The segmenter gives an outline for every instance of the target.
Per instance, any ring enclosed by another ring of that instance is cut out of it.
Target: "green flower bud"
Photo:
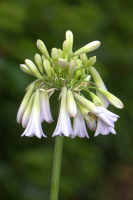
[[[66,39],[63,43],[63,58],[65,58],[66,54],[68,51],[68,45],[69,43]]]
[[[75,76],[77,77],[81,76],[81,71],[79,71],[81,70],[77,71]]]
[[[84,81],[89,82],[91,78],[91,75],[90,75],[86,76],[86,78],[84,80]]]
[[[77,59],[76,62],[78,68],[79,68],[83,65],[81,60],[79,59]]]
[[[43,60],[43,65],[46,72],[49,78],[51,78],[51,69],[50,62],[46,59]]]
[[[53,48],[51,54],[51,56],[54,62],[56,62],[58,59],[58,52],[57,48]]]
[[[73,95],[72,91],[69,89],[67,92],[67,106],[68,112],[71,117],[74,117],[77,113],[77,108]]]
[[[35,76],[28,68],[25,64],[20,64],[20,69],[24,72],[31,75]]]
[[[65,69],[67,69],[69,65],[69,63],[64,59],[60,59],[62,58],[58,59],[58,62],[61,67]]]
[[[90,95],[93,101],[96,106],[101,106],[102,105],[101,101],[94,93],[90,92]]]
[[[88,59],[85,53],[83,54],[81,54],[80,57],[81,60],[84,65],[87,63]]]
[[[87,62],[85,66],[85,67],[89,67],[95,64],[96,60],[96,56],[92,57],[87,61]]]
[[[66,39],[68,42],[68,53],[70,57],[72,53],[73,41],[73,33],[72,32],[68,30],[66,33]]]
[[[45,57],[49,60],[50,60],[50,57],[45,45],[42,41],[38,39],[37,42],[37,46],[39,50],[40,50],[42,54],[44,54]]]
[[[35,61],[41,73],[42,74],[43,74],[43,70],[42,59],[40,55],[39,54],[35,54]]]
[[[35,65],[31,60],[27,59],[26,58],[25,63],[29,69],[34,75],[35,76],[41,80],[43,80],[43,78],[40,74]]]
[[[63,51],[60,49],[58,49],[58,54],[59,58],[63,58]]]
[[[75,52],[74,52],[72,56],[75,56],[85,53],[92,51],[98,48],[99,47],[101,43],[98,41],[94,41],[90,43],[81,48]]]
[[[109,102],[116,107],[120,109],[122,109],[124,106],[122,102],[115,96],[107,91],[101,88],[96,88],[98,91],[99,92],[106,97]]]
[[[70,80],[75,70],[76,66],[76,61],[75,60],[71,60],[71,61],[68,67],[68,73],[66,79],[68,82]]]

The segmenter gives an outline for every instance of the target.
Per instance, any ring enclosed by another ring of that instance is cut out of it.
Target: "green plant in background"
[[[116,134],[114,127],[114,123],[119,116],[107,110],[109,103],[118,108],[123,108],[122,102],[112,94],[108,92],[98,72],[92,65],[94,65],[96,61],[96,56],[92,57],[88,59],[86,53],[97,49],[100,45],[100,41],[95,41],[88,44],[73,53],[73,35],[71,31],[66,31],[66,39],[63,43],[63,49],[59,49],[53,48],[51,52],[51,58],[44,44],[41,40],[37,40],[37,45],[42,54],[43,55],[35,54],[35,61],[36,65],[30,60],[26,59],[24,64],[20,65],[21,70],[28,74],[35,76],[37,80],[31,83],[26,89],[26,93],[18,111],[17,118],[17,122],[22,123],[22,127],[26,128],[22,136],[33,137],[35,134],[39,139],[43,136],[46,137],[42,130],[41,123],[45,121],[52,124],[53,119],[51,113],[49,103],[49,99],[55,90],[60,90],[59,100],[61,97],[61,101],[58,122],[52,137],[56,136],[55,150],[53,168],[51,191],[51,200],[58,200],[58,193],[60,172],[61,156],[62,152],[63,136],[74,138],[76,136],[89,138],[86,128],[85,121],[89,129],[96,132],[94,136],[100,135],[98,134],[106,135],[110,132]],[[92,101],[88,100],[82,95],[81,91],[85,91],[89,93]],[[73,117],[73,127],[72,129],[70,117]],[[95,89],[97,94],[91,93],[91,89]],[[90,81],[92,76],[94,82]],[[96,125],[96,120],[97,122],[97,128]]]

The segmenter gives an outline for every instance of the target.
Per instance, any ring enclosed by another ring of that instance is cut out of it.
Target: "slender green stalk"
[[[61,165],[62,149],[63,141],[63,137],[57,136],[56,135],[55,143],[54,156],[53,165],[52,180],[51,185],[51,189],[50,200],[58,200],[59,183],[60,179],[60,171]]]

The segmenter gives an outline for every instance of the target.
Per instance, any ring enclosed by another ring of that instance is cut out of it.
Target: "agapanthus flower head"
[[[90,130],[95,131],[95,136],[100,135],[98,134],[106,135],[110,132],[116,134],[114,127],[114,122],[116,122],[119,116],[107,110],[109,103],[118,108],[123,108],[122,102],[116,97],[108,91],[99,73],[93,66],[96,62],[96,56],[88,57],[86,53],[96,50],[101,44],[99,41],[94,41],[89,43],[73,53],[73,34],[70,30],[66,32],[65,42],[63,42],[62,49],[52,48],[51,53],[49,53],[45,45],[41,40],[37,40],[37,46],[40,51],[40,54],[35,54],[35,62],[28,59],[25,60],[25,64],[21,64],[20,67],[22,71],[37,78],[37,79],[26,88],[26,92],[17,114],[17,122],[22,123],[22,127],[26,128],[22,136],[26,136],[31,137],[35,135],[39,138],[43,136],[46,137],[43,132],[41,125],[42,121],[52,124],[53,120],[50,108],[50,96],[55,92],[53,91],[58,90],[60,94],[58,99],[60,102],[59,116],[56,128],[52,136],[56,136],[56,135],[74,138],[76,136],[89,138],[86,127],[87,126]],[[84,97],[82,91],[87,92],[91,100]],[[71,125],[73,121],[73,126]]]

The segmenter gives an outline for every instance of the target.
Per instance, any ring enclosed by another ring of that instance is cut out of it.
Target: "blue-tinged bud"
[[[62,58],[58,59],[58,62],[61,67],[65,69],[67,69],[69,65],[69,63],[64,59],[60,59]]]

